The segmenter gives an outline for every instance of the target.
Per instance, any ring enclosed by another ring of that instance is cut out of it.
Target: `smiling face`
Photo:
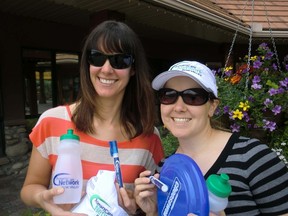
[[[178,138],[186,138],[191,137],[198,135],[202,133],[207,129],[211,128],[210,123],[210,117],[212,117],[216,108],[218,104],[218,100],[209,101],[202,105],[198,106],[188,105],[184,103],[182,97],[178,97],[177,101],[173,104],[167,105],[161,104],[161,116],[163,123],[168,130],[170,130],[173,135]],[[199,84],[190,78],[181,76],[172,78],[165,83],[165,88],[169,88],[181,91],[192,88],[202,88]]]
[[[125,89],[128,83],[130,78],[134,73],[130,65],[130,67],[123,69],[116,69],[112,67],[108,59],[107,59],[103,65],[98,67],[99,66],[96,66],[90,65],[89,70],[90,68],[90,78],[95,90],[100,97],[116,99],[116,97],[120,97],[122,98],[125,92]],[[107,53],[103,52],[103,53],[111,55],[116,53]]]

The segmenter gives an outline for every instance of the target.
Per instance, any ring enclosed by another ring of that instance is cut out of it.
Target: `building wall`
[[[19,129],[24,133],[25,128],[24,83],[24,78],[22,68],[22,48],[29,47],[27,48],[49,49],[71,51],[75,51],[80,52],[83,40],[88,31],[87,29],[72,26],[68,26],[26,18],[0,13],[0,58],[1,86],[0,84],[2,98],[1,103],[0,116],[1,124],[0,156],[4,154],[14,157],[16,152],[12,149],[19,149],[20,146],[27,150],[27,146],[21,137],[17,138],[14,136],[11,140],[11,131]],[[18,152],[23,154],[23,150]]]
[[[107,13],[101,13],[100,18],[96,15],[91,16],[93,22],[87,20],[87,27],[79,27],[66,25],[10,15],[8,14],[0,13],[0,57],[1,87],[2,97],[1,104],[3,111],[0,115],[1,124],[5,126],[5,131],[9,134],[14,131],[14,127],[18,128],[22,131],[25,124],[24,85],[24,79],[22,65],[22,54],[21,52],[23,48],[32,48],[65,51],[80,52],[86,35],[89,33],[89,23],[95,25],[100,20],[108,19],[111,14]],[[138,33],[137,24],[133,23],[131,27],[136,31],[142,41],[153,70],[154,75],[169,68],[171,64],[181,60],[186,60],[191,59],[203,62],[220,62],[224,55],[224,50],[222,45],[184,36],[175,35],[173,36],[171,32],[163,31],[157,36],[150,36],[149,32],[154,31],[147,27],[147,32],[145,35]],[[0,141],[2,150],[8,145]],[[124,19],[122,14],[120,18]]]
[[[72,26],[66,26],[53,23],[37,21],[21,17],[16,17],[3,14],[0,14],[0,24],[1,28],[0,41],[1,58],[0,61],[1,67],[2,87],[4,115],[4,122],[7,124],[14,124],[18,122],[20,123],[25,119],[24,112],[24,96],[23,98],[24,86],[21,59],[21,49],[24,47],[44,49],[52,49],[63,50],[80,51],[81,43],[88,30],[76,28]]]

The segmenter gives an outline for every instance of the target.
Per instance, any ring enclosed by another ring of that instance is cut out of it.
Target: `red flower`
[[[236,84],[239,83],[242,77],[242,75],[237,74],[233,75],[230,79],[230,81],[232,84]]]
[[[238,74],[242,75],[242,74],[247,72],[248,65],[247,64],[243,64],[239,66],[236,72],[236,74]],[[251,65],[249,71],[251,73],[253,72],[253,68]]]

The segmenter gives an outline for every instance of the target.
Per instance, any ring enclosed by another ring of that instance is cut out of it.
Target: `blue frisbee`
[[[164,193],[161,189],[157,189],[158,209],[158,214],[161,216],[187,216],[188,213],[192,213],[201,216],[209,216],[209,204],[208,193],[205,180],[200,169],[194,160],[186,155],[177,153],[173,155],[166,159],[164,164],[160,173],[160,181],[161,181],[168,186],[168,191]]]

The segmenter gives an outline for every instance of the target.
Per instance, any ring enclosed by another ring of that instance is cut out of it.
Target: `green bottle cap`
[[[60,138],[60,140],[66,139],[70,139],[79,140],[79,136],[78,136],[74,134],[73,133],[73,129],[68,129],[67,132],[67,134],[63,134]]]
[[[223,173],[219,175],[215,174],[210,175],[206,181],[206,184],[209,191],[219,197],[225,198],[229,196],[232,190],[231,186],[229,183],[229,177],[227,174]]]

